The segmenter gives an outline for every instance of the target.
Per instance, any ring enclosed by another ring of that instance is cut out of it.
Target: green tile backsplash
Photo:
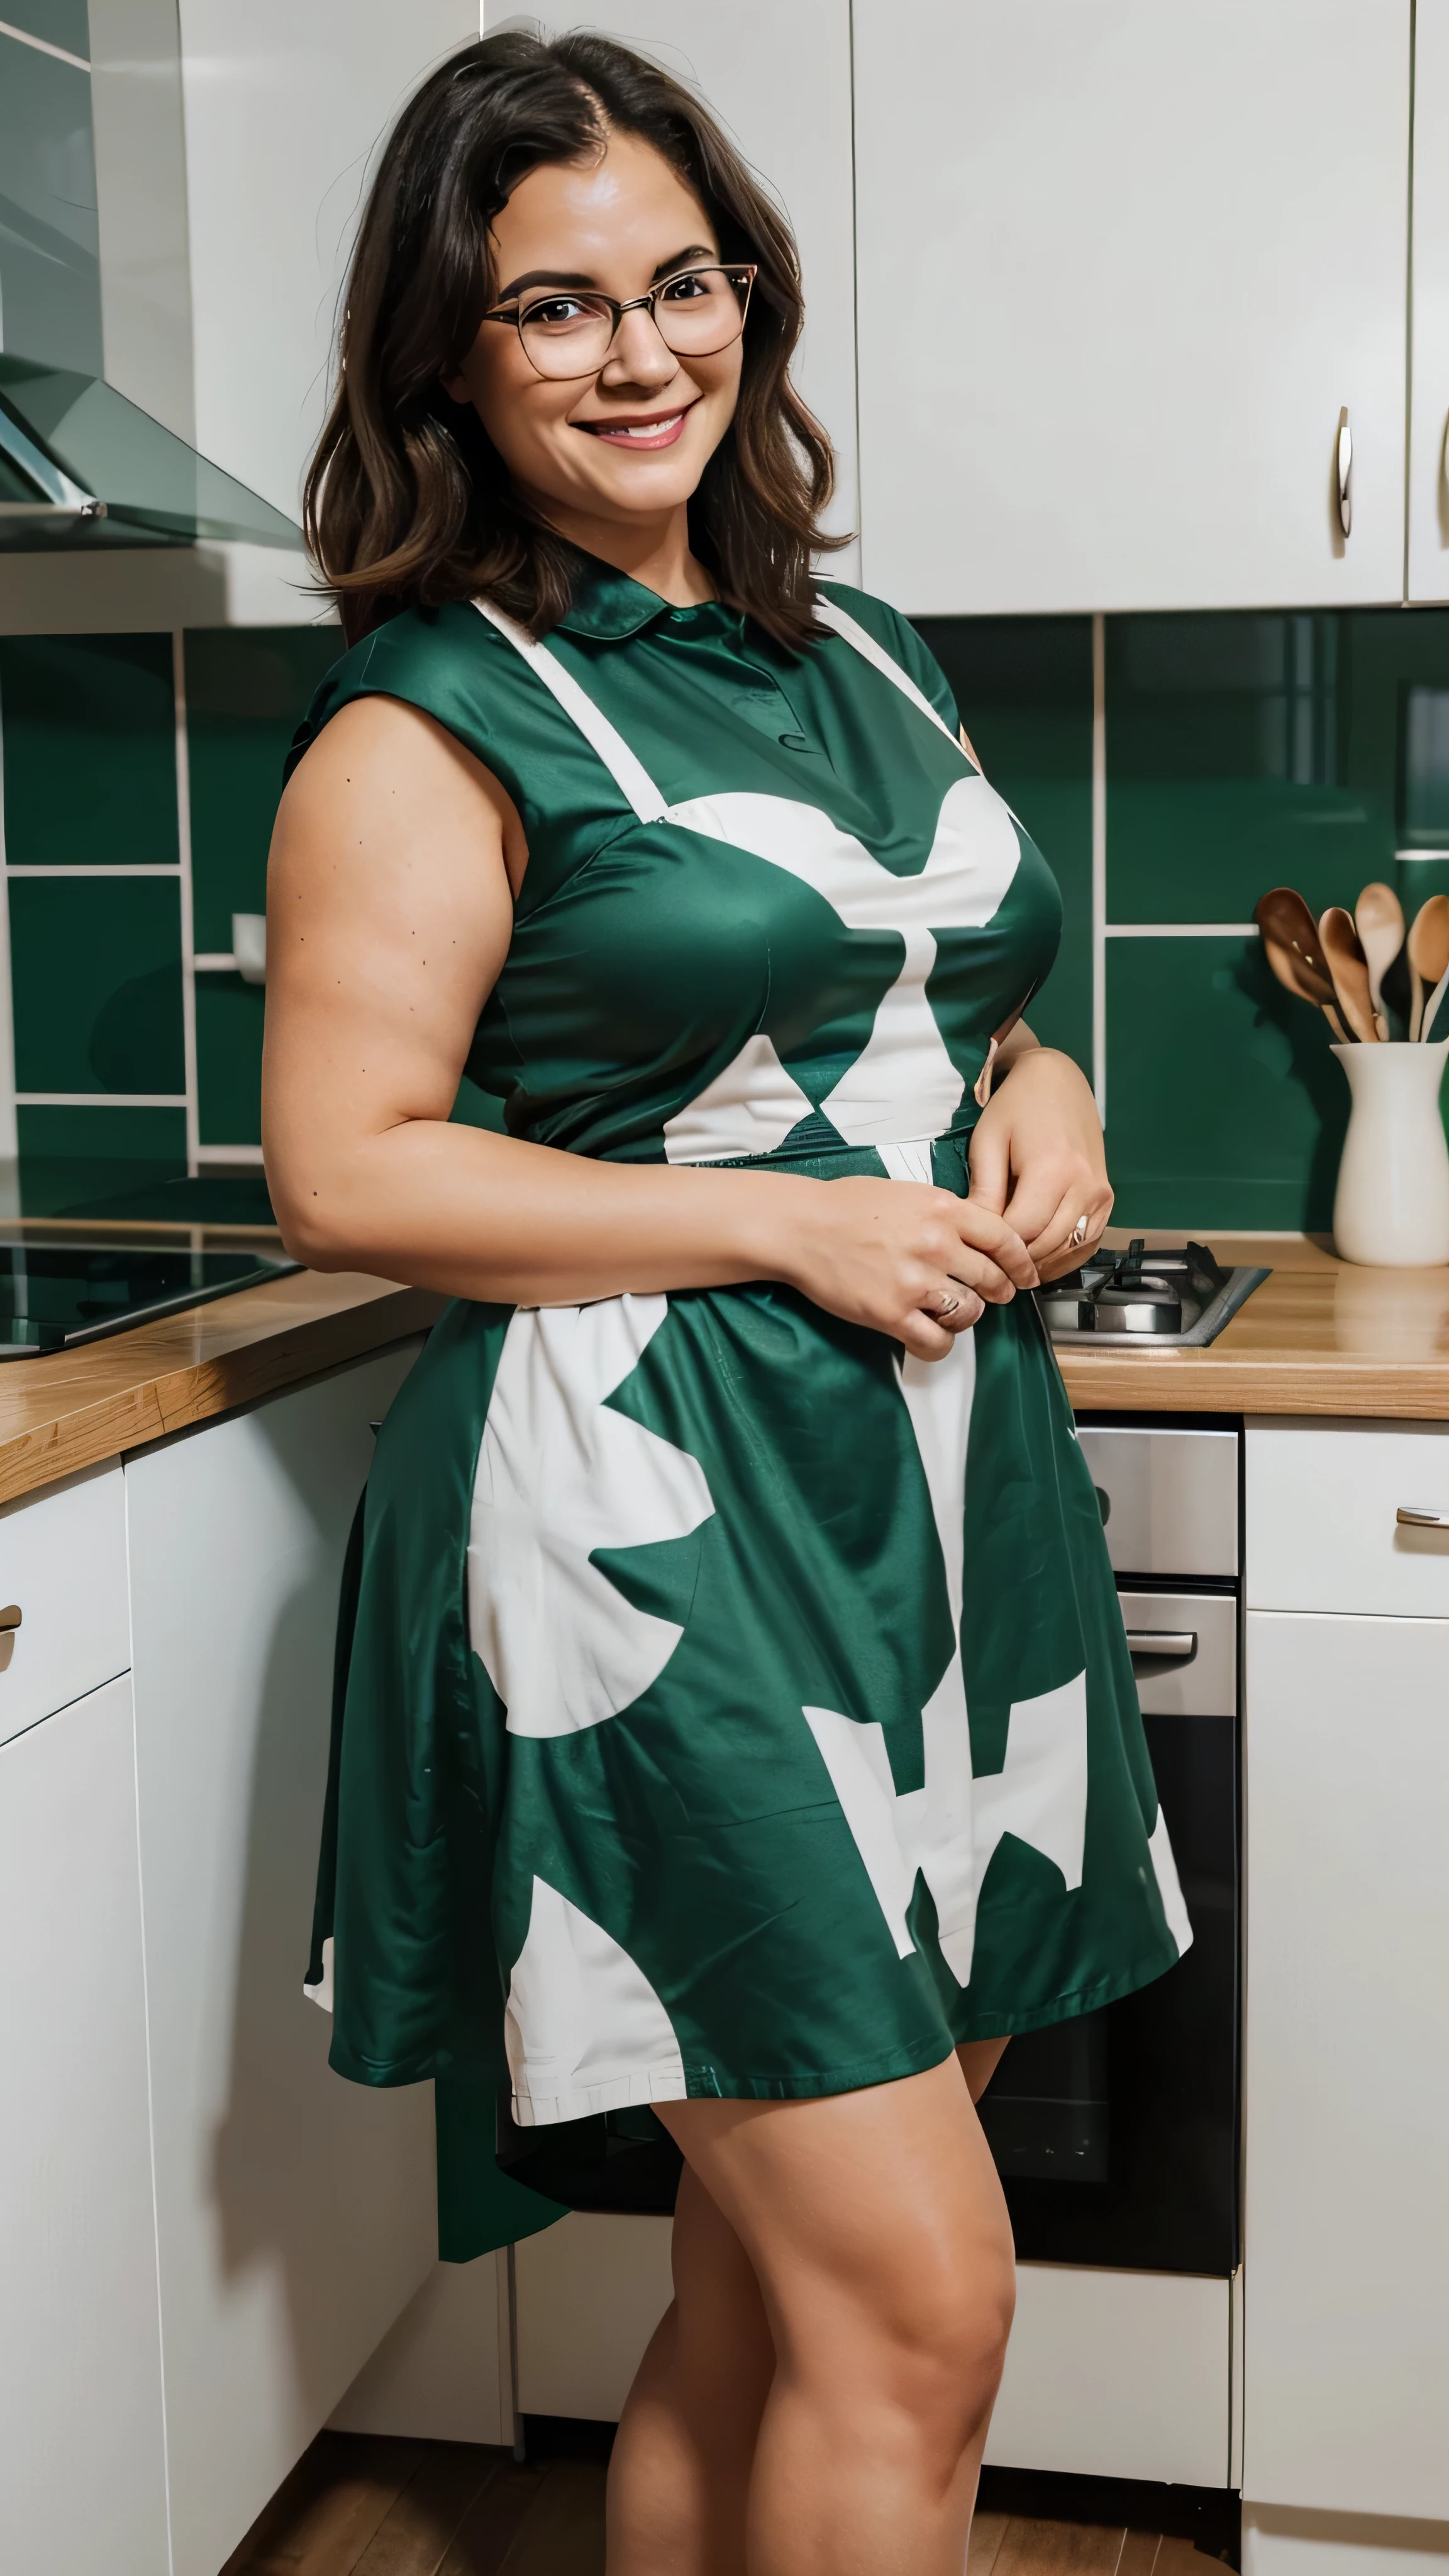
[[[185,638],[185,671],[196,948],[203,953],[231,950],[231,914],[264,910],[266,862],[284,756],[314,690],[343,647],[337,627],[194,632]]]
[[[182,1040],[180,911],[178,883],[174,877],[144,878],[13,877],[9,886],[17,1092],[182,1094],[186,1085]]]
[[[0,639],[0,702],[4,726],[4,810],[6,862],[8,866],[106,866],[178,864],[175,726],[171,636],[144,634]]]
[[[1060,961],[1029,1015],[1039,1033],[1105,1079],[1109,1153],[1121,1220],[1143,1228],[1326,1227],[1348,1097],[1321,1018],[1274,985],[1244,924],[1267,885],[1296,882],[1316,911],[1387,875],[1410,905],[1449,885],[1449,611],[1150,616],[1105,621],[1101,707],[1095,706],[1091,619],[923,620],[986,767],[1058,872],[1066,924]],[[44,1213],[185,1173],[189,1130],[203,1169],[257,1148],[264,993],[223,968],[195,974],[195,1082],[187,1112],[172,638],[147,635],[0,640],[0,702],[24,1204]],[[232,912],[260,910],[282,756],[314,685],[341,648],[336,627],[189,633],[183,647],[194,950],[229,953]],[[1096,714],[1105,744],[1105,842],[1095,857],[1106,921],[1104,1022],[1093,1025],[1093,745]],[[464,1087],[456,1115],[495,1125],[497,1105]]]

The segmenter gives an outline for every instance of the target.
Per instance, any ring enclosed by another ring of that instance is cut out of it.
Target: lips
[[[638,452],[652,452],[672,446],[682,434],[688,412],[693,406],[689,404],[669,412],[648,417],[621,417],[575,422],[575,427],[617,448]]]

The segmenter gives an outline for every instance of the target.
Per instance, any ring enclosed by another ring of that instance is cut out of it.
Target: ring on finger
[[[1072,1248],[1079,1248],[1086,1242],[1089,1231],[1089,1216],[1084,1213],[1077,1221],[1069,1238],[1069,1243]]]
[[[959,1310],[962,1302],[961,1298],[954,1294],[947,1294],[939,1301],[935,1311],[937,1317],[943,1319]]]

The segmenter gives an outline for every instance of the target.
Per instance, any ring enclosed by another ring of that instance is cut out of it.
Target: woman
[[[1030,1290],[1096,1242],[1112,1203],[1089,1090],[1018,1018],[1056,949],[1060,904],[1043,861],[977,770],[941,674],[903,619],[811,573],[830,450],[787,379],[802,312],[789,232],[695,97],[604,40],[502,34],[459,53],[404,111],[366,211],[349,291],[340,390],[308,492],[311,539],[353,647],[318,693],[279,816],[270,890],[266,1161],[287,1244],[303,1260],[436,1286],[455,1298],[384,1425],[369,1495],[323,1877],[322,1930],[336,1919],[335,2066],[361,2081],[512,2084],[505,2153],[566,2198],[569,2162],[667,2130],[685,2157],[673,2238],[677,2295],[640,2368],[610,2471],[610,2570],[958,2576],[1013,2302],[1012,2243],[974,2103],[1010,2034],[1090,2009],[1162,1973],[1186,1938],[1094,1502]],[[506,1104],[506,1135],[449,1122],[463,1071]]]

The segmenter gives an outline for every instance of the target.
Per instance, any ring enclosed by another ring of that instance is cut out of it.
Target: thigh
[[[675,2349],[677,2364],[692,2379],[724,2378],[733,2397],[762,2405],[775,2365],[774,2348],[755,2271],[742,2242],[692,2166],[687,2163],[680,2181],[672,2234],[672,2267],[675,2296]]]
[[[857,2357],[894,2346],[997,2346],[1009,2322],[1014,2292],[1012,2245],[1000,2184],[955,2055],[940,2066],[900,2081],[816,2099],[766,2103],[719,2099],[655,2105],[695,2173],[743,2246],[758,2282],[777,2353],[795,2369],[815,2354],[833,2371],[847,2348]]]
[[[958,2044],[956,2052],[973,2103],[978,2102],[991,2080],[1009,2043],[1009,2037],[999,2037]]]

